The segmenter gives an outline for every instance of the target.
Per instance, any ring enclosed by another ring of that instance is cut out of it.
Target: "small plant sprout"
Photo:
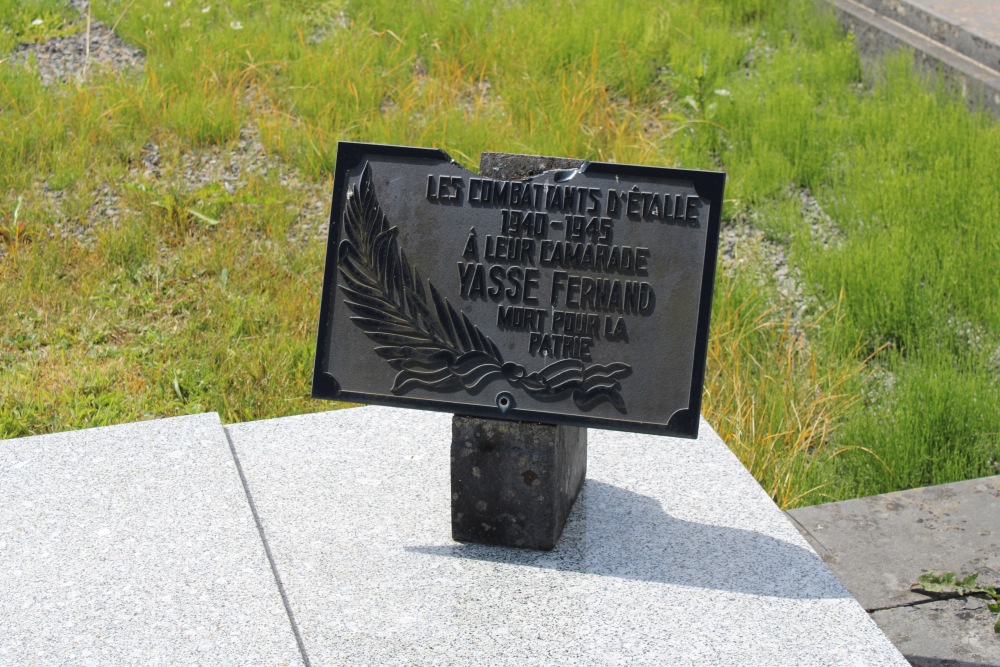
[[[978,573],[970,574],[959,580],[954,572],[926,572],[918,577],[918,583],[911,585],[911,590],[932,597],[942,599],[977,597],[988,600],[987,606],[990,612],[996,614],[997,618],[994,627],[994,633],[1000,633],[1000,594],[996,586],[985,586],[977,584]]]

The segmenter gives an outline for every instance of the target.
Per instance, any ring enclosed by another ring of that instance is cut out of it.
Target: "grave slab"
[[[912,50],[917,65],[930,73],[942,72],[957,84],[958,91],[973,108],[981,105],[995,114],[1000,114],[1000,70],[996,58],[1000,51],[995,40],[996,25],[995,12],[986,32],[969,33],[969,25],[976,17],[990,11],[986,6],[991,0],[955,3],[933,1],[911,2],[892,0],[829,0],[842,25],[855,34],[857,46],[864,62],[877,63],[886,52],[900,48]]]
[[[862,4],[881,14],[941,43],[995,70],[1000,69],[1000,13],[994,0],[859,0]]]
[[[874,612],[873,618],[914,667],[994,667],[999,664],[1000,639],[992,629],[996,617],[987,609],[987,601],[977,598],[932,601],[925,604],[892,608]]]
[[[796,509],[789,512],[814,548],[867,610],[925,601],[927,597],[911,591],[910,586],[925,571],[950,571],[960,574],[980,573],[981,584],[1000,582],[1000,476],[927,487]]]
[[[917,664],[939,664],[933,661],[951,660],[969,664],[1000,665],[1000,635],[995,634],[985,600],[975,599],[930,602],[928,597],[909,590],[924,571],[953,572],[961,576],[978,572],[981,585],[1000,585],[1000,476],[984,478],[796,509],[789,512],[803,534],[850,591],[866,609],[875,610],[873,618],[899,648]]]
[[[449,485],[451,414],[367,407],[228,426],[308,655],[313,664],[348,665],[616,665],[906,665],[903,658],[705,422],[698,441],[588,429],[588,476],[562,537],[551,553],[452,542]]]
[[[238,665],[256,664],[301,665],[300,653],[218,416],[213,413],[57,434],[0,441],[0,665],[150,665],[171,664]]]

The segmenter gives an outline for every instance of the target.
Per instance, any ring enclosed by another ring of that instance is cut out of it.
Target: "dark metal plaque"
[[[438,150],[343,142],[339,144],[313,384],[313,397],[438,410],[484,417],[567,424],[690,437],[697,436],[725,174],[591,162],[574,169],[550,171],[522,180],[499,180],[467,171]]]

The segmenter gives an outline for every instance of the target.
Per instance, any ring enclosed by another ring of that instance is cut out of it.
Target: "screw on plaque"
[[[501,413],[505,413],[516,406],[513,395],[508,392],[499,392],[496,397],[496,406],[500,409]]]

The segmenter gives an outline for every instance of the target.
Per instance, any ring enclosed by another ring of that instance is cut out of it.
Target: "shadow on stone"
[[[611,485],[588,479],[571,513],[561,540],[554,551],[543,553],[473,544],[417,546],[406,550],[425,554],[581,573],[793,599],[845,598],[850,596],[837,579],[813,552],[754,531],[698,523],[678,519],[663,511],[658,500]]]
[[[931,658],[906,654],[905,657],[913,667],[997,667],[997,663],[990,663],[970,662],[959,660],[936,658]]]

